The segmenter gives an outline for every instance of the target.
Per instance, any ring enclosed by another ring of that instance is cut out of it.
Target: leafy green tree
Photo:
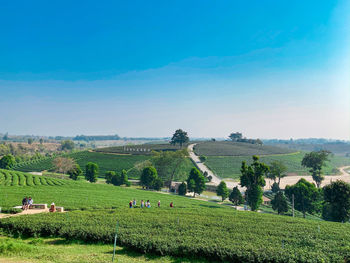
[[[127,172],[124,168],[121,172],[121,180],[122,184],[128,185],[129,184]]]
[[[287,185],[285,189],[285,193],[289,199],[291,201],[292,201],[292,197],[294,194],[294,200],[295,208],[303,213],[304,219],[305,217],[307,212],[312,213],[316,211],[317,209],[317,203],[319,200],[319,195],[320,197],[319,191],[314,184],[311,183],[302,178],[296,184],[291,186]]]
[[[178,194],[184,196],[186,195],[187,191],[187,186],[185,182],[182,182],[179,186],[178,190]]]
[[[221,181],[217,188],[216,193],[218,197],[219,195],[222,199],[223,202],[229,195],[229,191],[228,191],[226,183],[223,181]]]
[[[272,161],[270,164],[270,168],[269,172],[266,177],[271,179],[274,180],[275,183],[278,177],[278,185],[279,187],[281,178],[285,177],[286,175],[287,168],[283,162],[279,161]]]
[[[30,146],[34,141],[34,139],[32,138],[28,138],[27,141],[27,142]]]
[[[3,136],[3,140],[6,141],[9,139],[8,133],[7,133]]]
[[[229,196],[229,200],[236,206],[237,206],[243,203],[244,201],[243,197],[237,186],[236,187],[235,186]]]
[[[117,174],[113,171],[107,171],[105,175],[106,182],[107,184],[111,184],[112,182],[113,175],[114,176]]]
[[[199,158],[201,162],[205,162],[207,159],[207,157],[203,155],[202,154]]]
[[[155,190],[160,191],[163,186],[163,182],[161,178],[159,177],[157,177],[153,182],[151,188]]]
[[[0,159],[0,168],[3,169],[11,169],[16,163],[15,157],[13,155],[9,154],[4,156]]]
[[[233,141],[239,141],[237,140],[242,139],[242,133],[237,132],[235,133],[231,133],[229,136],[229,138]]]
[[[157,175],[157,171],[155,167],[151,166],[147,167],[145,167],[142,172],[140,179],[140,185],[144,187],[146,187],[146,189],[148,189],[152,188],[153,184],[153,183],[158,176]]]
[[[182,150],[176,151],[164,151],[158,152],[154,151],[152,154],[152,162],[154,165],[157,171],[159,177],[166,181],[169,187],[169,189],[171,188],[171,184],[175,177],[184,165],[188,156],[188,152],[186,148]]]
[[[114,172],[114,174],[111,178],[111,183],[115,186],[121,186],[123,184],[121,176],[119,173]]]
[[[349,221],[350,217],[350,185],[342,181],[338,180],[338,181],[332,183],[324,187],[323,186],[324,205],[322,215],[323,219],[331,221],[340,222],[345,222]]]
[[[330,153],[329,151],[322,150],[320,151],[315,151],[305,154],[305,155],[302,160],[302,166],[306,167],[310,169],[309,171],[311,174],[313,179],[316,183],[317,187],[320,188],[321,184],[324,179],[324,177],[322,174],[322,167],[325,166],[325,162],[328,161],[328,157]]]
[[[205,183],[205,179],[204,177],[197,168],[192,168],[189,176],[187,180],[188,188],[189,190],[194,192],[194,196],[195,198],[195,194],[201,194],[205,189],[206,188]],[[192,180],[194,181],[194,186],[192,181]]]
[[[75,146],[73,141],[71,140],[65,140],[61,142],[61,149],[62,151],[66,150],[68,151],[73,150]]]
[[[271,189],[273,193],[276,193],[280,191],[280,187],[279,187],[278,183],[274,182]]]
[[[187,181],[187,188],[189,192],[195,192],[195,184],[196,184],[194,179],[191,179]]]
[[[187,132],[186,132],[181,129],[177,129],[179,130],[176,130],[170,142],[173,145],[179,144],[181,149],[183,144],[188,142],[189,140],[189,136],[188,138]]]
[[[276,194],[275,194],[274,198],[271,202],[273,210],[277,210],[278,214],[282,214],[287,212],[288,210],[288,205],[287,200],[283,193],[280,191]]]
[[[43,144],[44,141],[43,138],[40,138],[39,141],[40,144]]]
[[[94,183],[97,181],[98,173],[99,168],[97,164],[92,162],[88,162],[86,166],[86,170],[85,177],[89,182]]]
[[[262,198],[263,192],[262,187],[264,187],[266,183],[265,184],[264,176],[269,172],[269,167],[265,164],[259,161],[259,156],[253,156],[253,163],[248,166],[244,160],[242,163],[241,170],[240,185],[247,188],[246,193],[248,203],[252,211],[256,211],[262,202]]]
[[[72,180],[77,180],[79,176],[80,176],[84,173],[83,172],[80,166],[78,165],[80,164],[75,163],[74,168],[68,171],[69,178],[74,179]]]

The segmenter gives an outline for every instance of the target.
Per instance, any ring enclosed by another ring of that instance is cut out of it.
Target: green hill
[[[167,144],[144,144],[136,145],[120,146],[112,147],[100,148],[95,150],[96,152],[109,153],[127,154],[138,155],[149,155],[154,151],[176,151],[182,149],[178,146],[174,146],[169,143],[165,143]],[[189,144],[184,144],[183,148],[187,146]]]
[[[350,225],[346,224],[309,220],[252,212],[236,211],[231,208],[210,202],[196,200],[189,198],[136,189],[63,180],[70,183],[56,186],[41,185],[29,186],[20,186],[0,185],[0,207],[17,206],[23,196],[30,193],[36,202],[43,203],[54,203],[74,211],[66,213],[42,214],[0,219],[0,229],[6,233],[24,236],[44,236],[59,237],[69,240],[80,240],[91,243],[103,243],[112,244],[115,233],[115,224],[119,223],[118,238],[118,245],[140,252],[181,257],[205,258],[211,261],[246,262],[348,262],[350,255]],[[138,202],[142,199],[151,201],[152,207],[142,209],[138,207],[131,209],[127,208],[128,202],[135,198]],[[169,202],[174,202],[175,208],[169,208]],[[159,209],[156,205],[159,199],[162,205]]]
[[[226,141],[210,141],[206,142],[201,142],[194,146],[194,150],[197,155],[212,156],[243,156],[262,155],[283,154],[295,152],[295,151],[290,149],[271,146],[260,145],[247,143]]]
[[[64,155],[62,156],[73,158],[82,168],[83,172],[85,172],[85,167],[88,162],[93,162],[98,164],[99,168],[99,177],[103,177],[107,171],[117,171],[119,172],[124,169],[128,171],[129,178],[134,179],[139,179],[140,173],[136,166],[148,160],[150,160],[151,156],[138,154],[134,155],[129,154],[127,155],[98,152],[83,151],[81,152],[77,152]],[[57,157],[51,157],[17,164],[13,169],[18,171],[29,172],[37,171],[40,172],[45,170],[49,171],[53,169],[53,160]],[[193,166],[193,164],[188,158],[182,168],[177,172],[175,176],[175,180],[185,180],[190,170]]]

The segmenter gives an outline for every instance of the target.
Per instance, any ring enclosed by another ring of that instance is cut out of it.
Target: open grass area
[[[251,156],[208,156],[205,164],[217,175],[222,178],[232,178],[238,180],[241,174],[240,171],[242,161],[245,161],[250,164],[252,160]],[[291,153],[289,154],[273,155],[261,156],[260,159],[264,163],[269,164],[273,161],[278,160],[283,162],[287,167],[287,173],[295,173],[299,175],[304,175],[308,173],[308,170],[301,166],[301,162],[303,157],[305,153]],[[338,173],[337,167],[345,166],[350,164],[350,158],[341,156],[332,156],[327,164],[324,168],[324,173],[329,175]]]
[[[208,141],[206,142],[201,142],[194,146],[194,150],[197,155],[212,156],[243,156],[262,155],[283,154],[290,153],[295,151],[285,148],[276,147],[272,146],[261,145],[246,143],[226,141]]]

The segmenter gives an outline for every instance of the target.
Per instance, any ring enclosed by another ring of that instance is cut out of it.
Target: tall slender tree
[[[321,185],[321,184],[324,179],[324,177],[322,173],[322,167],[325,166],[325,162],[328,161],[328,157],[330,153],[329,151],[322,150],[320,151],[315,151],[305,154],[304,159],[303,157],[301,165],[310,169],[309,172],[311,173],[312,177],[316,184],[319,189]]]
[[[262,202],[262,198],[263,192],[262,187],[264,187],[266,183],[264,177],[269,172],[269,167],[265,164],[259,161],[259,156],[253,156],[253,163],[248,166],[245,161],[242,162],[240,182],[240,186],[248,188],[246,190],[247,200],[250,207],[252,211],[256,211]]]

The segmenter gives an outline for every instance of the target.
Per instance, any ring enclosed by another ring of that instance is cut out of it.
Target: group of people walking
[[[25,210],[29,209],[30,206],[33,205],[33,200],[30,196],[29,199],[27,196],[23,198],[22,203],[22,210]]]
[[[140,208],[151,208],[151,205],[150,200],[147,200],[146,202],[143,200],[141,200],[140,204]],[[134,198],[133,200],[129,202],[129,208],[136,208],[137,206],[137,202]],[[157,204],[158,208],[162,207],[161,206],[161,204],[160,199]],[[171,208],[175,207],[174,206],[173,202],[171,202],[170,205]]]

